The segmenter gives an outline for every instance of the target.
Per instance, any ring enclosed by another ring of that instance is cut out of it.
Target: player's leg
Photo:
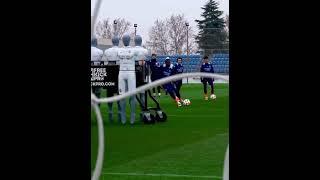
[[[144,93],[139,93],[139,98],[143,106],[145,103],[145,93],[143,92]],[[140,109],[143,110],[143,108]]]
[[[203,79],[203,88],[204,96],[205,100],[208,100],[207,87],[207,79]]]
[[[161,87],[159,86],[157,86],[157,89],[159,97],[161,96]]]
[[[126,92],[126,76],[124,72],[120,71],[119,74],[118,83],[119,95],[121,95]],[[121,117],[121,121],[124,125],[126,122],[126,114],[125,110],[126,104],[126,100],[124,99],[125,100],[120,100],[119,104],[120,104]]]
[[[122,113],[121,109],[121,105],[120,101],[117,101],[118,111],[118,122],[121,122],[121,113]]]
[[[209,82],[208,80],[208,82],[211,88],[211,93],[210,97],[211,99],[215,99],[216,97],[214,93],[214,84],[212,79],[211,78]]]
[[[156,87],[152,88],[153,96],[156,96],[156,88],[154,88]]]
[[[211,78],[208,82],[211,88],[211,94],[214,94],[214,87],[213,80]]]
[[[178,93],[176,93],[179,99],[181,99],[181,97],[180,90],[182,85],[182,81],[176,81],[176,92]]]
[[[155,75],[152,75],[152,73],[150,78],[152,83],[153,82],[156,80]],[[156,87],[153,87],[152,89],[153,95],[154,98],[156,95]]]
[[[174,88],[173,84],[169,83],[170,84],[165,84],[164,87],[171,97],[177,104],[177,106],[181,107],[180,106],[182,105],[179,98],[177,96],[175,92],[175,88]]]
[[[131,110],[130,121],[131,124],[134,124],[135,120],[136,108],[136,101],[135,96],[131,96],[129,99],[130,107]],[[133,72],[129,72],[128,75],[128,91],[134,91],[136,88],[136,74]]]

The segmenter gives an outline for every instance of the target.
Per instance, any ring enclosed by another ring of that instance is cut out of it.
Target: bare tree
[[[189,54],[192,54],[198,52],[199,49],[198,44],[197,44],[195,39],[196,35],[193,30],[191,26],[189,26],[188,29],[188,42],[189,50]],[[183,52],[187,53],[187,41],[183,44],[183,49],[182,47]]]
[[[96,37],[101,38],[107,39],[111,38],[111,29],[109,23],[110,25],[109,21],[109,17],[108,19],[105,19],[98,22],[95,28],[95,31]]]
[[[125,33],[128,33],[129,29],[129,28],[131,25],[132,24],[128,21],[127,21],[123,18],[119,18],[114,20],[118,23],[112,27],[114,27],[113,30],[112,34],[114,35],[118,35],[121,39],[122,37]]]
[[[114,21],[110,21],[109,17],[108,19],[104,19],[98,22],[95,29],[96,30],[95,32],[96,36],[100,38],[111,39],[112,36],[117,35],[118,35],[121,39],[123,35],[129,31],[129,26],[130,28],[131,23],[122,18],[115,19]],[[114,24],[115,21],[118,24]]]
[[[168,28],[165,21],[157,19],[149,32],[149,41],[147,41],[148,48],[149,46],[151,50],[151,51],[156,52],[159,54],[169,54],[169,43]]]
[[[164,20],[156,20],[153,25],[149,32],[149,41],[146,42],[147,46],[152,52],[156,52],[159,54],[164,54],[169,55],[187,53],[187,31],[188,31],[189,53],[193,53],[197,52],[198,48],[197,44],[195,40],[195,35],[192,26],[186,26],[186,20],[183,14],[181,15],[171,15],[171,17]]]
[[[183,14],[181,15],[173,15],[168,19],[167,20],[167,25],[169,30],[168,32],[170,40],[170,47],[173,52],[174,50],[174,53],[179,54],[182,52],[183,45],[186,43],[187,31],[186,20]],[[189,28],[191,28],[190,25]]]

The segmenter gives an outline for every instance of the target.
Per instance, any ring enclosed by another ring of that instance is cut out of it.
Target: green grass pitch
[[[203,97],[202,84],[183,84],[181,91],[182,97],[191,99],[191,105],[178,108],[176,106],[169,96],[162,92],[162,96],[159,98],[162,109],[168,114],[168,121],[164,123],[158,123],[154,125],[145,125],[140,122],[139,117],[140,108],[137,104],[136,123],[133,127],[129,125],[129,107],[127,107],[127,125],[122,125],[117,122],[117,106],[114,102],[114,123],[110,123],[108,119],[107,108],[106,104],[101,104],[101,110],[105,124],[105,152],[103,169],[101,179],[104,180],[149,180],[214,179],[222,179],[224,156],[228,142],[229,108],[229,91],[228,84],[216,84],[215,87],[216,100],[205,101]],[[97,128],[94,111],[92,111],[91,142],[91,155],[92,171],[95,165],[98,145]],[[104,90],[101,96],[106,96]]]

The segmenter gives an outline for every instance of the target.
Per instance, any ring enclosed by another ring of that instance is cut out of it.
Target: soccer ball
[[[210,94],[210,99],[216,99],[216,95],[212,94],[211,96]]]
[[[183,101],[183,105],[187,106],[191,104],[190,100],[188,99],[184,99]]]

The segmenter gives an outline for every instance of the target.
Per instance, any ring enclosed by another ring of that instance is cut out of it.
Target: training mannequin
[[[118,54],[120,68],[119,72],[118,81],[119,95],[126,93],[124,92],[132,91],[136,89],[136,81],[135,66],[134,49],[129,46],[130,42],[130,36],[128,35],[124,35],[122,39],[124,47],[119,49]],[[135,111],[136,105],[135,96],[131,96],[129,99],[130,109],[131,109],[130,122],[132,124],[134,124],[135,120]],[[121,120],[124,125],[126,122],[126,113],[125,115],[126,109],[125,110],[126,104],[126,100],[122,100],[120,101],[121,111]]]
[[[115,36],[112,39],[112,41],[113,47],[109,48],[110,49],[105,50],[103,60],[105,65],[118,65],[119,63],[118,52],[120,48],[118,47],[119,45],[119,37]],[[113,88],[108,88],[107,86],[107,97],[111,97],[118,94],[118,90]],[[112,108],[113,104],[112,102],[110,103],[108,103],[108,107],[109,121],[112,122],[113,122],[113,112]],[[117,101],[118,107],[118,121],[121,121],[121,108],[120,103],[121,102]]]

